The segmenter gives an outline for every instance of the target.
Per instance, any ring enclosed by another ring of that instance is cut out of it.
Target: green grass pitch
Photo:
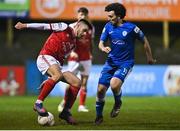
[[[143,129],[144,130],[155,130],[153,129],[162,130],[166,129],[171,130],[175,129],[180,130],[180,97],[123,97],[123,103],[120,114],[117,118],[110,118],[110,112],[112,108],[113,104],[113,97],[106,97],[106,102],[104,110],[104,121],[101,125],[97,126],[94,124],[95,114],[95,97],[89,97],[87,100],[87,105],[90,110],[90,113],[81,113],[77,112],[78,101],[77,100],[72,110],[72,114],[76,119],[79,125],[67,125],[66,122],[58,119],[57,105],[62,98],[56,97],[48,97],[45,102],[44,105],[50,112],[54,114],[56,123],[55,126],[49,127],[44,127],[37,124],[37,115],[32,109],[33,104],[37,97],[36,96],[10,97],[4,96],[6,97],[0,97],[0,130],[8,129],[19,130],[62,130],[82,130],[80,129],[87,130],[124,130],[128,129],[130,130],[134,129],[139,130]]]

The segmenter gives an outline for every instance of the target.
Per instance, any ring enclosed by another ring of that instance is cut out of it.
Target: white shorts
[[[40,72],[44,75],[46,73],[50,66],[55,64],[59,65],[60,69],[62,69],[62,67],[59,62],[60,61],[58,61],[53,57],[49,55],[39,55],[37,59],[37,66]]]
[[[84,61],[78,61],[80,62],[74,61],[68,61],[68,69],[67,70],[75,74],[76,76],[79,71],[81,75],[86,75],[87,77],[90,73],[90,71],[92,64],[92,60],[86,60]]]

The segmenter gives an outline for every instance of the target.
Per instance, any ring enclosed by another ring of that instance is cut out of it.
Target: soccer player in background
[[[16,29],[21,29],[28,28],[45,30],[49,30],[53,31],[44,44],[43,48],[41,50],[37,59],[37,66],[40,72],[44,75],[49,75],[48,79],[43,82],[40,87],[40,93],[34,105],[34,110],[41,116],[46,116],[48,115],[47,111],[43,106],[43,102],[45,99],[49,94],[54,87],[57,82],[62,81],[67,83],[70,84],[70,88],[67,90],[65,98],[66,102],[63,111],[59,114],[59,118],[66,120],[68,124],[76,124],[76,122],[72,116],[70,112],[70,110],[74,103],[78,94],[79,90],[81,86],[81,82],[79,78],[72,73],[68,71],[64,72],[61,70],[65,57],[75,48],[76,44],[76,40],[84,36],[88,30],[92,28],[90,23],[86,20],[82,19],[77,22],[77,23],[74,28],[69,27],[67,24],[62,22],[58,23],[53,23],[49,24],[43,23],[24,23],[18,22],[15,26]]]
[[[68,70],[72,72],[76,75],[80,72],[81,86],[79,98],[79,104],[78,111],[81,112],[87,112],[89,111],[85,105],[86,98],[87,92],[87,83],[90,72],[90,71],[92,64],[92,48],[94,41],[94,28],[92,24],[91,24],[93,28],[92,31],[90,28],[88,31],[82,38],[77,40],[77,44],[75,49],[71,52],[68,58]],[[80,7],[77,12],[78,12],[77,16],[78,20],[83,19],[85,19],[90,22],[88,14],[89,13],[88,9],[84,7]],[[63,99],[59,105],[58,107],[58,111],[61,112],[63,109],[65,101],[65,99]],[[77,23],[77,22],[70,24],[70,25],[73,29]],[[68,85],[67,90],[69,87]]]
[[[99,49],[103,52],[107,53],[108,55],[107,59],[104,65],[99,79],[97,92],[96,103],[96,115],[95,124],[98,125],[102,123],[103,121],[103,110],[105,102],[105,96],[106,92],[109,87],[110,86],[113,93],[114,99],[115,100],[114,105],[110,114],[112,118],[117,116],[120,110],[121,104],[122,106],[121,96],[122,94],[121,87],[126,77],[133,67],[134,65],[134,55],[135,41],[136,39],[140,40],[143,44],[147,59],[148,64],[153,64],[157,61],[153,58],[150,46],[148,41],[146,37],[139,27],[138,27],[134,24],[123,20],[126,14],[126,9],[122,4],[118,3],[111,3],[105,7],[105,11],[107,12],[107,16],[109,21],[105,26],[102,32],[100,39],[99,45]],[[105,46],[105,43],[108,39],[110,43],[110,48],[109,46]]]

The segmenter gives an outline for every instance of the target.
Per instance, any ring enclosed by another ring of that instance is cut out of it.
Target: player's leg
[[[67,90],[66,94],[65,95],[65,99],[64,97],[65,101],[64,108],[63,110],[59,115],[60,118],[65,120],[70,124],[76,124],[76,123],[71,114],[70,111],[75,101],[78,94],[79,90],[81,86],[81,82],[79,78],[72,73],[68,71],[63,73],[63,78],[65,78],[61,81],[68,82],[66,83],[70,84],[70,86]]]
[[[112,110],[110,116],[112,117],[116,117],[119,113],[121,105],[122,105],[121,96],[122,95],[121,88],[123,81],[122,83],[121,79],[114,77],[113,77],[110,82],[111,89],[113,93],[115,102]]]
[[[90,71],[92,64],[92,60],[87,60],[85,61],[80,61],[80,65],[82,66],[82,69],[78,69],[80,70],[81,78],[81,86],[79,100],[79,104],[78,111],[81,112],[87,112],[89,111],[85,105],[86,98],[87,94],[87,84],[90,72]]]
[[[75,74],[75,76],[78,72],[79,64],[80,63],[74,60],[70,60],[69,62],[68,60],[68,66],[66,71],[69,71]],[[62,112],[62,111],[64,107],[65,102],[65,98],[59,103],[58,108],[58,112]],[[70,86],[70,85],[67,85],[66,88],[65,93],[66,95],[68,90]]]
[[[96,101],[96,115],[95,124],[98,125],[102,123],[103,121],[103,110],[105,103],[105,95],[108,88],[110,84],[110,79],[111,79],[113,75],[115,70],[109,65],[107,64],[109,63],[106,63],[103,68],[102,72],[101,72],[98,84],[97,94]]]
[[[61,72],[60,66],[58,62],[57,63],[56,59],[51,56],[39,56],[37,62],[38,69],[44,74],[48,74],[48,76],[50,76],[46,81],[45,80],[41,86],[40,94],[39,94],[38,98],[35,103],[34,108],[35,112],[36,110],[38,114],[42,116],[46,116],[47,115],[47,111],[46,110],[43,106],[43,104],[42,104],[45,99],[49,94],[54,87],[57,82],[61,79],[62,79],[63,75]]]
[[[110,115],[111,117],[115,117],[119,114],[122,103],[121,97],[122,95],[121,87],[124,81],[128,74],[131,70],[132,66],[132,63],[126,63],[122,65],[116,70],[116,73],[115,71],[114,75],[110,82],[111,89],[113,93],[115,102],[112,110]]]
[[[79,104],[78,111],[81,112],[88,112],[89,111],[85,105],[86,98],[87,94],[87,85],[88,77],[90,76],[82,75],[81,76],[81,83],[82,83],[80,91],[79,100]]]
[[[105,103],[105,96],[107,89],[107,87],[103,85],[99,84],[98,85],[97,93],[96,102],[96,115],[95,124],[98,125],[102,123],[103,121],[103,110]]]

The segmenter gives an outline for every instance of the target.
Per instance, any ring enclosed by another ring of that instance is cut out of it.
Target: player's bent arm
[[[100,46],[98,46],[101,51],[108,53],[112,50],[111,49],[110,47],[105,47],[104,45],[104,41],[100,40],[99,45]]]
[[[149,64],[153,64],[157,62],[155,61],[157,60],[153,59],[151,48],[149,42],[145,36],[144,37],[144,48],[146,55],[148,63]]]

